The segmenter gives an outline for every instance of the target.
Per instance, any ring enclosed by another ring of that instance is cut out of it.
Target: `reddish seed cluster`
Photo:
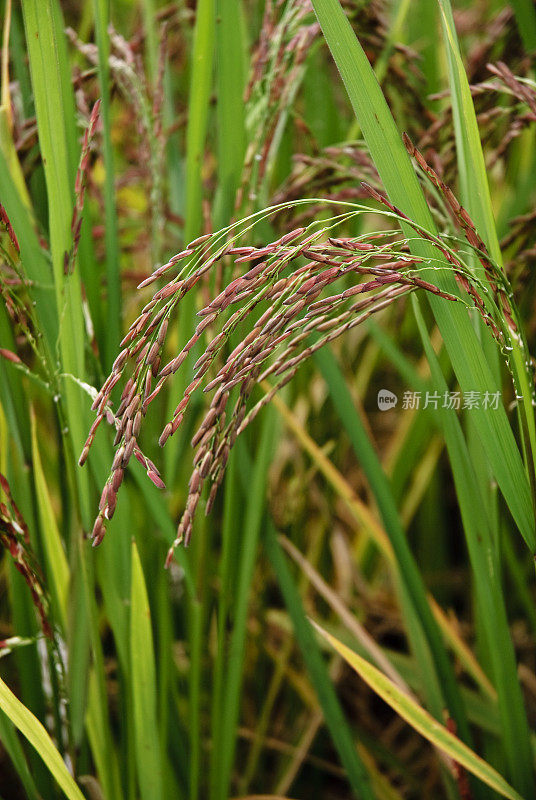
[[[138,136],[137,148],[138,152],[137,173],[145,179],[150,200],[152,256],[157,261],[160,257],[161,244],[167,215],[164,205],[163,178],[162,168],[165,161],[163,157],[166,141],[163,131],[163,84],[166,53],[166,23],[162,26],[155,86],[150,88],[146,80],[141,51],[137,43],[128,41],[116,31],[112,25],[107,26],[111,48],[109,63],[112,80],[122,93],[133,114]],[[88,61],[96,67],[99,62],[98,48],[94,44],[81,42],[73,29],[67,28],[66,33],[73,44]]]
[[[250,136],[242,174],[242,182],[236,197],[235,210],[244,209],[243,202],[255,199],[259,185],[263,182],[270,159],[270,153],[278,128],[287,108],[291,105],[292,99],[301,78],[303,64],[313,42],[319,36],[320,28],[314,17],[312,5],[306,0],[284,7],[282,3],[269,0],[265,5],[264,15],[258,43],[252,57],[252,68],[249,82],[243,99],[248,109],[254,109],[252,114],[255,124]]]
[[[0,203],[0,221],[6,230],[11,241],[18,254],[20,251],[19,243],[4,206]]]
[[[29,301],[28,292],[20,292],[21,289],[29,290],[33,282],[25,279],[18,263],[18,247],[16,238],[6,213],[4,210],[2,220],[8,234],[17,252],[17,256],[13,258],[6,249],[4,253],[5,263],[0,271],[0,296],[5,304],[6,310],[14,326],[34,351],[36,351],[36,336],[38,336],[33,305]],[[0,356],[12,362],[22,366],[22,361],[16,353],[6,349],[0,349]]]
[[[497,44],[512,21],[511,9],[504,8],[486,27],[485,36],[467,57],[466,66],[475,108],[478,126],[482,140],[486,142],[486,166],[489,171],[504,157],[511,144],[536,118],[536,91],[521,78],[513,74],[503,61],[493,64],[488,63],[489,55],[497,49]],[[453,179],[456,171],[456,149],[451,145],[452,137],[441,148],[442,132],[453,129],[452,104],[447,103],[440,114],[432,117],[419,137],[419,147],[446,181]],[[529,78],[530,59],[516,62],[516,66]],[[447,97],[448,91],[431,96],[431,100]],[[496,79],[480,78],[488,70]],[[509,102],[512,97],[516,102]],[[499,99],[492,96],[499,95]]]
[[[517,328],[513,320],[511,304],[503,287],[497,283],[499,275],[491,260],[486,246],[476,229],[475,225],[466,209],[462,206],[453,193],[426,161],[420,152],[412,143],[408,136],[404,133],[404,143],[410,155],[414,158],[436,188],[441,192],[454,219],[462,230],[468,242],[474,249],[483,267],[493,294],[511,331],[517,334]],[[485,315],[483,304],[477,292],[468,283],[463,275],[459,275],[459,279],[465,289],[472,297],[482,314]],[[500,340],[497,329],[492,320],[487,320],[496,338]],[[449,253],[449,261],[453,261]],[[456,270],[455,275],[462,271]]]
[[[478,289],[473,282],[472,276],[468,273],[464,262],[455,255],[435,237],[413,223],[411,219],[374,189],[366,184],[363,184],[367,189],[371,197],[386,207],[418,232],[421,237],[428,240],[436,247],[453,269],[453,273],[459,285],[468,293],[481,315],[484,322],[490,329],[494,337],[500,344],[504,344],[503,335],[489,311]],[[450,192],[456,203],[461,210],[459,215],[470,222],[470,217]],[[486,273],[494,265],[486,258],[481,262],[485,264]],[[483,247],[483,243],[479,240]]]
[[[79,460],[80,466],[85,463],[98,426],[104,418],[117,429],[114,444],[118,447],[112,464],[110,476],[103,489],[99,505],[99,513],[95,521],[92,533],[93,545],[97,546],[103,539],[105,532],[105,520],[112,519],[117,503],[117,495],[124,477],[124,471],[133,455],[143,465],[150,480],[159,488],[164,488],[164,483],[157,468],[152,461],[143,454],[137,443],[142,421],[141,397],[134,377],[129,378],[124,388],[119,406],[115,415],[111,410],[109,402],[112,389],[119,380],[127,359],[128,351],[122,351],[114,363],[111,374],[95,399],[92,409],[97,411],[97,416],[91,428]],[[140,373],[139,367],[142,362],[139,359],[137,372]]]
[[[86,185],[86,178],[88,170],[91,150],[90,151],[91,142],[94,137],[99,119],[100,106],[101,101],[97,100],[93,107],[90,117],[88,126],[85,131],[81,151],[80,159],[75,181],[75,205],[73,211],[71,223],[72,246],[69,253],[65,252],[64,263],[64,274],[70,274],[74,268],[77,253],[79,244]]]
[[[143,455],[137,443],[142,422],[150,404],[188,358],[196,342],[207,341],[204,351],[194,364],[192,378],[169,421],[164,426],[158,442],[162,446],[180,428],[194,391],[212,392],[212,399],[191,443],[196,452],[187,501],[167,563],[178,543],[188,544],[205,480],[211,484],[206,513],[211,509],[236,438],[282,386],[292,378],[301,364],[314,352],[409,293],[420,288],[454,302],[459,298],[444,292],[418,274],[428,263],[410,254],[405,239],[393,232],[368,234],[357,238],[336,238],[313,226],[301,227],[260,248],[236,245],[236,238],[222,245],[221,234],[199,237],[140,284],[141,289],[176,271],[164,286],[158,289],[128,330],[110,374],[92,405],[97,414],[79,462],[85,462],[98,425],[104,418],[116,427],[116,453],[109,478],[104,488],[93,533],[94,545],[103,540],[106,522],[113,514],[125,469],[133,453],[144,466],[150,479],[158,486],[164,486],[156,467]],[[234,260],[235,275],[218,295],[198,311],[199,321],[188,343],[165,365],[160,364],[170,316],[183,299],[218,262]],[[254,388],[267,378],[275,379],[273,388],[248,410],[248,404]],[[111,410],[110,391],[125,375],[126,379],[117,412]],[[237,327],[247,321],[250,331],[235,345]],[[330,287],[339,281],[344,284],[338,292],[329,294]],[[232,336],[234,347],[227,347]],[[441,251],[441,243],[432,242]],[[462,261],[455,267],[461,271]]]
[[[513,141],[536,120],[536,91],[524,78],[529,77],[530,59],[516,63],[516,69],[521,70],[521,78],[514,74],[503,61],[493,64],[487,63],[491,53],[497,50],[497,39],[501,40],[505,29],[513,23],[511,9],[503,9],[478,38],[478,45],[468,54],[467,65],[481,139],[486,142],[486,166],[488,170],[504,157]],[[376,169],[362,141],[320,149],[312,148],[312,153],[298,153],[293,157],[294,169],[274,198],[274,203],[278,204],[306,197],[327,198],[333,201],[361,200],[364,196],[359,183],[364,180],[379,190],[380,186]],[[390,85],[396,85],[399,92],[412,107],[408,117],[412,136],[429,164],[446,183],[456,181],[457,165],[456,152],[452,136],[444,134],[453,129],[452,106],[449,102],[442,103],[441,113],[437,114],[421,104],[412,77],[420,81],[417,55],[406,49],[402,53],[405,68],[397,68],[396,53],[389,61],[390,77],[383,87],[389,92]],[[369,36],[367,32],[366,11],[374,12],[374,3],[359,11],[360,37],[371,60],[377,57],[377,31],[382,28],[380,19],[372,20],[375,33]],[[287,219],[291,216],[292,224],[301,224],[300,206],[292,206],[281,214]],[[326,210],[325,202],[318,200],[317,210]],[[488,69],[493,78],[480,79]],[[447,91],[434,97],[448,98]],[[431,194],[428,199],[435,205],[435,199]],[[350,13],[350,2],[345,9]]]
[[[4,475],[0,474],[0,488],[4,493],[6,502],[0,501],[0,543],[10,554],[18,571],[20,572],[29,588],[35,608],[39,617],[43,632],[48,638],[53,639],[53,632],[48,617],[48,603],[37,564],[32,554],[29,533],[26,523],[12,496],[9,484]]]

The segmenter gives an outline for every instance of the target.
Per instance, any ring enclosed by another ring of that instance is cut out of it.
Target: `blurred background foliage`
[[[471,421],[459,415],[492,521],[502,619],[492,646],[460,515],[460,492],[436,414],[402,408],[403,392],[459,388],[429,306],[418,316],[409,300],[390,307],[313,358],[238,440],[211,516],[197,515],[191,544],[164,570],[165,557],[187,498],[192,462],[190,440],[204,411],[204,395],[194,396],[184,423],[162,451],[157,440],[192,375],[191,365],[152,403],[139,442],[167,484],[159,490],[133,461],[126,474],[115,515],[101,546],[92,550],[89,537],[113,454],[111,432],[100,426],[85,469],[76,465],[93,418],[91,401],[111,369],[124,334],[153,292],[136,286],[188,242],[275,203],[290,204],[256,227],[252,245],[260,246],[309,220],[332,216],[324,201],[371,201],[360,181],[382,185],[311,6],[306,0],[86,1],[24,0],[1,3],[3,30],[0,123],[0,293],[0,502],[0,675],[15,695],[44,727],[33,742],[4,696],[0,721],[0,797],[61,797],[51,759],[44,742],[53,743],[85,796],[97,800],[268,796],[302,798],[484,798],[498,796],[433,747],[380,698],[308,624],[307,617],[380,668],[465,741],[528,799],[532,788],[536,715],[534,564],[501,497]],[[536,93],[533,82],[536,18],[532,2],[453,2],[454,19],[480,132],[498,237],[531,352],[535,346],[534,263]],[[377,77],[400,132],[406,131],[447,185],[466,201],[477,181],[469,165],[461,173],[446,40],[441,29],[440,5],[430,0],[343,0],[342,7]],[[229,265],[208,275],[171,321],[165,347],[170,358],[194,332],[196,310],[233,277]],[[512,682],[521,689],[523,726],[509,730],[502,715]],[[491,356],[513,430],[518,434],[511,379]],[[394,527],[403,531],[418,587],[388,542]],[[412,603],[421,591],[440,642],[432,647]],[[444,663],[459,697],[461,717],[445,701],[439,663]],[[387,226],[379,214],[348,223],[348,237]],[[377,392],[384,387],[397,394],[400,403],[389,411],[378,410]],[[489,647],[507,653],[501,678]],[[517,773],[515,748],[530,758]],[[298,199],[318,199],[304,210]]]

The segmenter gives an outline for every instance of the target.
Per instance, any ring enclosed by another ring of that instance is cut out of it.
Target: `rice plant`
[[[473,4],[446,0],[302,0],[87,3],[3,0],[0,133],[0,529],[1,557],[0,798],[210,798],[532,798],[534,793],[536,474],[533,266],[536,13],[531,2]]]

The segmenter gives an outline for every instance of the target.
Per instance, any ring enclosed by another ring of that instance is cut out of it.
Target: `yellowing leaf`
[[[501,795],[512,800],[522,800],[521,796],[511,787],[497,771],[475,753],[413,700],[401,691],[380,671],[317,624],[313,622],[318,631],[334,649],[389,706],[432,744],[443,751],[455,761]]]
[[[31,432],[33,469],[38,509],[47,566],[47,570],[53,594],[57,600],[63,625],[66,625],[67,605],[70,577],[69,569],[63,545],[56,521],[43,469],[38,446],[35,415],[32,408],[31,415]]]
[[[138,776],[141,798],[145,800],[158,800],[163,797],[162,788],[162,776],[156,707],[156,680],[150,610],[145,581],[137,547],[133,541],[132,548],[131,624],[130,629],[132,690],[133,700],[134,735]]]
[[[37,751],[69,800],[84,800],[84,797],[67,768],[62,758],[42,724],[17,698],[0,677],[0,707],[11,721]]]

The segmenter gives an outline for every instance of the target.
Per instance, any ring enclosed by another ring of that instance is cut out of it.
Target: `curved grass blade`
[[[512,782],[527,797],[534,795],[534,787],[532,753],[529,730],[521,688],[518,680],[516,659],[511,639],[491,526],[475,472],[459,421],[454,410],[442,408],[440,412],[448,454],[450,460],[473,573],[483,632],[486,638],[498,699],[502,731],[501,742],[504,748]],[[448,390],[432,347],[416,299],[414,305],[415,314],[436,387],[442,395]]]
[[[272,402],[301,447],[310,457],[315,466],[339,496],[347,508],[351,516],[380,551],[392,569],[396,569],[396,560],[388,536],[372,514],[367,506],[354,492],[350,485],[327,457],[324,452],[311,438],[295,416],[276,394]],[[496,696],[495,690],[470,649],[452,623],[430,594],[428,600],[435,618],[444,638],[465,669],[482,691],[494,700]],[[263,388],[270,390],[267,382]]]
[[[349,434],[350,440],[376,499],[385,529],[389,537],[395,556],[400,597],[404,608],[407,627],[415,654],[420,648],[422,659],[417,662],[425,665],[422,671],[428,699],[435,713],[439,715],[445,704],[456,721],[461,736],[470,742],[470,734],[461,698],[441,635],[434,619],[423,582],[403,529],[389,484],[378,457],[362,422],[354,407],[350,393],[338,366],[329,353],[321,350],[314,355],[328,386],[342,422]]]
[[[416,730],[430,742],[443,751],[455,761],[501,795],[512,800],[522,800],[522,796],[515,791],[493,768],[427,712],[399,689],[384,675],[367,661],[322,628],[317,623],[313,623],[318,632],[333,648],[389,706]]]
[[[28,800],[39,800],[39,795],[31,773],[20,741],[18,737],[14,726],[7,717],[4,712],[0,712],[0,740],[10,758],[27,795]]]
[[[439,0],[441,21],[448,62],[453,114],[462,197],[495,262],[502,266],[502,259],[493,212],[485,164],[471,91],[459,49],[450,0]],[[512,369],[517,381],[519,400],[518,410],[521,418],[521,429],[527,454],[527,469],[533,496],[533,503],[536,503],[536,424],[534,419],[532,378],[526,367],[522,344],[517,336],[511,336],[512,351],[511,356]],[[496,348],[492,348],[492,356],[496,356]]]
[[[132,553],[131,619],[130,624],[131,683],[134,723],[134,734],[137,772],[142,800],[163,800],[162,776],[162,770],[156,709],[156,681],[153,640],[149,602],[141,563],[135,542],[132,542]]]
[[[434,233],[435,227],[423,194],[388,106],[368,60],[337,0],[312,0],[314,8],[335,61],[340,72],[372,157],[391,201],[413,220],[427,230]],[[496,411],[477,409],[470,412],[476,429],[506,502],[531,552],[536,551],[536,539],[530,490],[523,463],[503,406]],[[497,388],[466,310],[458,304],[447,305],[439,298],[431,297],[430,302],[462,390],[494,393]],[[456,293],[455,279],[449,270],[437,270],[433,272],[435,282],[442,290]],[[428,244],[413,240],[412,248],[416,254],[431,255]]]
[[[32,457],[36,497],[40,523],[41,539],[45,555],[47,573],[59,620],[65,631],[67,622],[67,609],[70,578],[69,569],[63,545],[58,528],[44,473],[38,446],[35,414],[31,408],[31,423]]]
[[[84,797],[66,766],[61,756],[44,727],[39,721],[18,699],[0,677],[0,708],[37,751],[66,796],[71,800],[84,800]]]

